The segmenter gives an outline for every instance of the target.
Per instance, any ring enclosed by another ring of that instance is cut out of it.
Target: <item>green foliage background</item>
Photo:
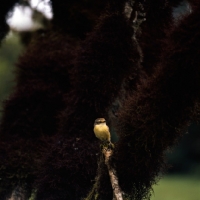
[[[14,66],[16,62],[19,55],[23,48],[19,41],[19,37],[18,36],[14,34],[11,34],[7,36],[2,42],[0,50],[0,112],[0,118],[2,114],[2,106],[3,100],[5,100],[9,95],[11,91],[15,84],[14,77]]]
[[[154,192],[152,195],[152,196],[151,200],[199,200],[200,198],[200,179],[195,176],[180,176],[175,175],[177,176],[167,176],[162,179],[158,184],[154,186]]]

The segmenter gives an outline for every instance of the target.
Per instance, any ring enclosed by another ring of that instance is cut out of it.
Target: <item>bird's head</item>
[[[94,123],[94,127],[96,125],[102,124],[105,124],[106,122],[105,118],[97,118]]]

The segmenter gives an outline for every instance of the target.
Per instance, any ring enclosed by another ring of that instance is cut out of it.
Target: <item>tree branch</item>
[[[107,166],[110,178],[111,183],[113,190],[113,200],[123,200],[122,193],[121,189],[118,182],[118,177],[116,176],[116,172],[114,168],[111,167],[109,163],[109,159],[113,152],[113,150],[105,148],[102,151],[105,157],[105,163]]]

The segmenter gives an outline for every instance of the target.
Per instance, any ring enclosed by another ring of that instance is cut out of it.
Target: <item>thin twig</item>
[[[111,183],[113,190],[113,200],[123,200],[122,193],[121,189],[118,182],[118,178],[117,178],[115,169],[111,167],[109,163],[109,159],[113,152],[113,150],[105,148],[104,147],[103,151],[102,151],[105,157],[105,163],[107,166],[110,178]]]

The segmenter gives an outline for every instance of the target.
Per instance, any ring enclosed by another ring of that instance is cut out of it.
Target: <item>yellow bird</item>
[[[111,143],[111,138],[109,128],[106,124],[106,120],[103,118],[97,118],[94,123],[94,130],[93,128],[96,137],[102,141],[105,142]]]

